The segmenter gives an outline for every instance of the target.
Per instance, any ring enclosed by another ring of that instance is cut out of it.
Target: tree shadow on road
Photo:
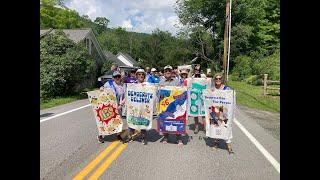
[[[148,142],[155,142],[162,138],[161,134],[160,136],[159,133],[154,129],[150,129],[152,130],[147,131],[147,138]]]
[[[103,139],[104,141],[111,142],[118,141],[117,135],[115,134],[111,134],[113,135],[104,136]]]

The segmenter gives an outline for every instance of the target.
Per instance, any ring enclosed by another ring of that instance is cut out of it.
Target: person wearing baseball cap
[[[164,67],[164,78],[161,79],[159,83],[160,86],[180,86],[180,83],[177,78],[173,77],[172,74],[173,69],[172,66],[168,65]],[[169,133],[163,133],[164,137],[163,136],[162,142],[163,144],[167,144],[169,135]],[[178,141],[178,145],[179,147],[183,146],[183,144],[181,138],[181,134],[177,134],[176,136]]]
[[[160,77],[156,74],[157,72],[156,68],[152,68],[151,71],[151,73],[148,79],[147,78],[147,82],[154,84],[158,84],[160,81]]]
[[[123,82],[122,84],[122,77],[120,72],[118,71],[114,71],[112,75],[112,80],[108,80],[100,89],[101,90],[103,90],[103,88],[109,88],[113,89],[116,95],[117,102],[118,106],[118,110],[120,115],[122,114],[122,108],[125,102],[125,86]],[[104,142],[104,139],[102,135],[98,135],[98,137],[97,137],[99,142],[102,143]],[[119,140],[121,140],[120,133],[118,133],[117,136]]]
[[[173,69],[172,66],[168,65],[164,67],[164,76],[165,77],[161,78],[160,83],[159,81],[160,86],[180,86],[180,83],[177,78],[173,77],[172,74]]]

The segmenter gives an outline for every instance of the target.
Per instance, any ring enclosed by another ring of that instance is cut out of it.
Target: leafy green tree
[[[67,38],[65,34],[61,31],[56,31],[58,32],[51,33],[40,40],[40,97],[43,99],[59,96],[71,94],[79,90],[77,87],[83,82],[88,79],[95,77],[96,73],[96,69],[95,64],[91,57],[88,54],[86,49],[83,44],[75,44]]]

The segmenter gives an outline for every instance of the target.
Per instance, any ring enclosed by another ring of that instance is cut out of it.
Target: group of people
[[[186,80],[189,75],[189,70],[183,69],[178,72],[176,68],[174,69],[172,66],[168,65],[163,68],[163,73],[156,70],[156,68],[151,68],[147,67],[144,69],[132,70],[129,75],[125,76],[119,72],[119,69],[112,67],[113,72],[112,79],[106,82],[100,89],[103,89],[103,87],[111,88],[115,91],[117,99],[119,114],[122,114],[123,108],[125,101],[126,83],[135,83],[144,85],[151,84],[158,84],[160,87],[165,86],[187,86]],[[216,74],[213,78],[214,84],[212,89],[227,90],[231,88],[223,84],[223,78],[221,74]],[[206,75],[200,70],[200,66],[196,66],[194,69],[193,78],[206,78]],[[199,131],[199,118],[202,118],[203,127],[205,127],[205,120],[203,115],[199,117],[194,117],[195,127],[194,133],[197,134]],[[141,130],[141,139],[143,144],[147,145],[147,130]],[[129,127],[129,142],[134,141],[133,135],[136,130]],[[229,153],[233,153],[231,146],[231,139],[226,140],[227,145],[227,149]],[[162,143],[167,144],[169,135],[168,133],[163,133]],[[183,146],[181,135],[176,135],[177,143],[179,147]],[[214,139],[214,148],[218,148],[219,141],[218,139]],[[100,135],[97,139],[101,142],[104,137]],[[120,138],[120,134],[118,134],[118,138]],[[205,128],[202,129],[205,131]]]

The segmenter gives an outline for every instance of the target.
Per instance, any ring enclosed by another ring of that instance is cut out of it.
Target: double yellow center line
[[[113,142],[104,150],[93,160],[81,171],[72,179],[75,180],[81,180],[91,172],[103,158],[104,158],[116,147],[117,147],[113,153],[100,165],[97,169],[89,178],[89,180],[93,180],[98,179],[101,175],[110,165],[120,154],[125,148],[127,146],[126,144],[122,144],[121,145],[120,141],[116,141],[114,142]],[[120,143],[120,146],[117,145],[119,145]]]

